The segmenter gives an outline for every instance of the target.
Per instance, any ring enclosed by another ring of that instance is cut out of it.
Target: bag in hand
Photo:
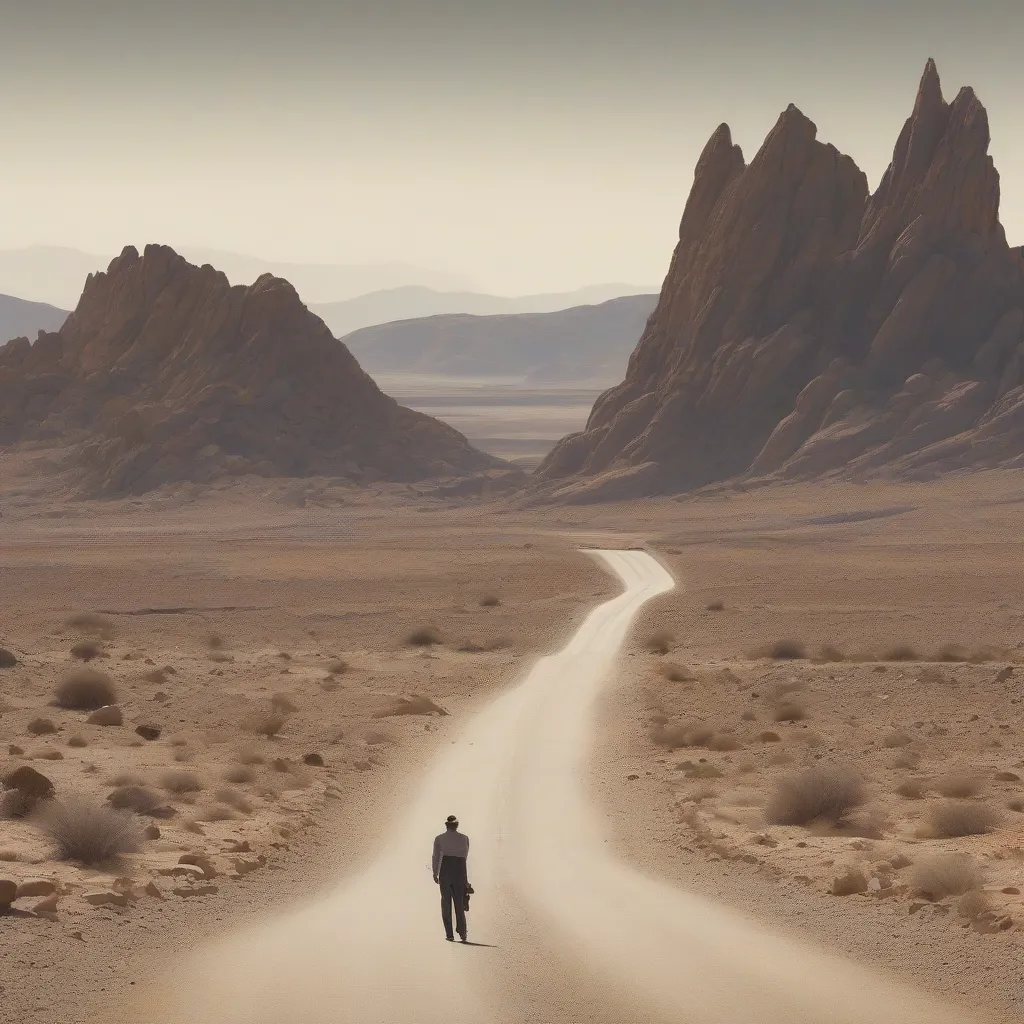
[[[464,891],[465,895],[464,902],[464,911],[468,912],[470,905],[470,896],[473,895],[475,891],[471,885],[467,883]]]

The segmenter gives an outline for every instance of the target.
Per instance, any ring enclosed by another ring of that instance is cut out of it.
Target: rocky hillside
[[[699,160],[672,261],[655,310],[629,362],[624,381],[597,400],[585,430],[562,440],[537,471],[549,489],[582,499],[689,489],[736,476],[806,477],[836,472],[855,477],[874,473],[920,477],[954,468],[1024,465],[1024,253],[1009,247],[998,219],[999,179],[990,155],[987,114],[970,87],[946,103],[934,63],[928,61],[915,102],[878,189],[869,195],[865,177],[850,158],[817,140],[815,125],[790,105],[748,166],[725,124],[716,129]]]
[[[89,276],[77,307],[57,333],[40,333],[34,344],[21,337],[0,350],[0,445],[38,438],[65,439],[73,445],[68,462],[77,469],[86,493],[108,495],[145,491],[171,480],[210,480],[225,474],[303,475],[346,475],[356,479],[410,480],[493,467],[496,460],[473,449],[459,432],[427,416],[405,409],[379,391],[344,345],[304,306],[289,282],[266,275],[248,287],[230,287],[226,277],[211,266],[195,267],[167,247],[147,246],[143,256],[129,246],[104,272]]]
[[[371,373],[408,372],[454,376],[522,376],[533,382],[600,381],[605,384],[621,377],[632,349],[656,303],[655,295],[622,296],[596,305],[582,305],[557,311],[483,316],[463,314],[445,314],[367,327],[349,334],[342,340]]]

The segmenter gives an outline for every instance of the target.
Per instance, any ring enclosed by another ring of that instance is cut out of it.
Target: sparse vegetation
[[[716,734],[708,740],[707,745],[708,749],[718,752],[729,752],[741,749],[743,745],[735,736],[728,734]]]
[[[926,858],[914,864],[909,875],[910,884],[927,895],[931,900],[941,900],[949,896],[960,895],[981,887],[983,881],[980,870],[975,860],[966,854],[954,853],[941,853]]]
[[[934,787],[938,793],[945,797],[962,799],[976,796],[982,791],[983,785],[981,779],[974,775],[952,774],[936,780]]]
[[[827,644],[821,647],[818,654],[818,659],[825,663],[836,663],[845,661],[845,657],[842,651],[833,645]]]
[[[350,666],[345,660],[337,660],[330,663],[327,668],[328,674],[332,676],[340,675],[345,673],[349,670]]]
[[[238,759],[241,764],[246,766],[251,765],[263,765],[266,759],[257,751],[250,748],[243,748],[238,753]]]
[[[432,627],[420,627],[409,633],[406,639],[406,645],[426,647],[437,645],[442,642],[440,634],[437,630]]]
[[[65,673],[58,684],[55,694],[55,703],[64,709],[91,711],[114,703],[116,699],[116,690],[111,679],[106,673],[93,669],[81,668],[71,670]]]
[[[920,660],[919,655],[911,646],[903,644],[889,648],[883,655],[882,660],[889,662],[914,662]]]
[[[687,668],[677,663],[668,662],[659,664],[658,669],[661,675],[667,680],[671,682],[681,682],[692,681],[694,678]]]
[[[494,594],[483,595],[479,602],[482,607],[497,607],[501,605],[500,599]]]
[[[962,895],[957,903],[957,912],[959,916],[973,921],[991,910],[991,904],[987,895],[981,889],[971,889]]]
[[[100,614],[91,612],[83,612],[71,616],[64,621],[66,625],[78,631],[102,640],[111,640],[116,634],[116,628],[112,620]]]
[[[804,644],[794,639],[781,639],[770,645],[767,653],[769,658],[773,660],[802,660],[806,658],[806,649]]]
[[[148,814],[163,804],[161,797],[153,791],[143,786],[131,785],[117,788],[107,796],[107,800],[113,808],[120,810],[129,810],[141,814]]]
[[[104,651],[102,646],[97,640],[84,640],[73,645],[70,649],[70,654],[74,658],[87,662],[104,655]]]
[[[30,721],[26,727],[26,731],[30,734],[36,736],[53,734],[57,732],[57,728],[53,722],[49,719],[43,718],[37,718]]]
[[[923,780],[917,779],[908,779],[897,786],[896,791],[898,795],[907,799],[922,799],[924,795],[926,788]]]
[[[790,700],[778,703],[773,710],[772,716],[774,721],[779,722],[794,722],[802,720],[806,717],[806,711],[803,705],[799,702]]]
[[[216,790],[215,797],[220,803],[244,814],[250,814],[254,810],[252,803],[240,792],[226,788]]]
[[[88,746],[88,742],[84,737],[79,734],[74,734],[68,739],[67,744],[69,747],[76,748],[83,748]]]
[[[970,654],[968,650],[962,646],[954,644],[946,644],[937,653],[935,657],[935,661],[946,663],[954,663],[967,662],[970,658]]]
[[[256,772],[246,764],[244,763],[239,765],[229,767],[223,774],[225,781],[236,784],[250,784],[256,780]]]
[[[272,738],[280,733],[286,722],[286,715],[279,711],[273,711],[254,715],[247,720],[244,727],[250,732]]]
[[[215,804],[205,809],[200,816],[200,820],[207,822],[215,822],[231,820],[236,817],[234,810],[230,807],[223,804]]]
[[[725,611],[725,605],[724,601],[720,599],[717,599],[710,602],[705,605],[705,610],[713,612]]]
[[[820,820],[836,824],[865,799],[861,778],[851,769],[836,764],[809,768],[779,781],[767,804],[765,816],[769,824],[786,825],[805,825],[813,821]]]
[[[883,746],[887,748],[897,748],[906,746],[912,742],[912,738],[906,733],[901,730],[894,730],[885,734],[883,738]]]
[[[999,824],[1000,814],[995,808],[985,803],[955,800],[947,800],[933,805],[929,810],[928,818],[933,834],[941,838],[956,838],[984,834],[992,830]]]
[[[129,814],[100,803],[85,795],[69,794],[65,799],[46,801],[35,816],[38,826],[54,845],[57,855],[61,860],[76,861],[89,866],[98,865],[138,849],[142,842],[142,830]]]
[[[667,655],[671,650],[674,644],[674,637],[672,633],[666,630],[657,630],[650,637],[647,644],[647,649],[652,653],[659,655]]]
[[[223,637],[219,633],[213,632],[206,635],[205,642],[208,648],[212,650],[219,650],[223,648],[225,642]]]
[[[174,794],[182,794],[198,792],[203,789],[202,781],[195,773],[182,770],[171,770],[164,773],[161,777],[160,784],[167,791]]]
[[[271,704],[275,710],[284,714],[289,714],[298,711],[298,707],[286,694],[280,693],[272,695]]]

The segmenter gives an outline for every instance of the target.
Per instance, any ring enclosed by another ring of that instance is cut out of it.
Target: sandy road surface
[[[768,933],[744,917],[638,873],[608,856],[600,822],[590,810],[584,772],[591,739],[590,707],[637,612],[647,600],[672,588],[672,577],[652,558],[639,550],[596,553],[625,583],[624,593],[594,610],[561,654],[539,660],[523,682],[480,712],[424,779],[417,796],[382,834],[367,824],[368,867],[304,908],[197,953],[194,965],[178,964],[165,995],[173,1024],[431,1024],[456,1020],[481,1024],[596,1020],[600,1017],[573,1007],[594,1000],[594,985],[604,985],[623,1000],[607,1020],[713,1024],[898,1022],[902,1024],[966,1024],[965,1016],[866,971]],[[429,868],[430,842],[448,813],[458,814],[472,839],[470,877],[478,893],[470,912],[470,947],[445,942]],[[551,969],[548,953],[557,946],[570,996],[557,1007],[537,1006],[535,980]]]

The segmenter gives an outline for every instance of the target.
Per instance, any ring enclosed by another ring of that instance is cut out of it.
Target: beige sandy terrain
[[[0,876],[59,882],[56,921],[32,912],[39,898],[20,900],[0,922],[3,998],[19,1021],[120,1021],[132,990],[152,994],[183,943],[218,935],[272,907],[308,904],[372,858],[382,832],[438,755],[488,699],[522,678],[535,654],[555,651],[596,603],[617,593],[618,584],[574,547],[651,545],[681,584],[645,610],[601,705],[594,760],[597,806],[624,862],[864,963],[900,970],[927,989],[1014,1020],[1018,932],[1015,887],[1024,889],[1014,811],[1007,808],[996,832],[958,840],[917,835],[945,775],[977,774],[983,786],[969,801],[1004,807],[1017,791],[994,772],[1023,773],[1010,704],[1024,630],[1019,519],[1024,492],[1014,475],[978,476],[958,485],[794,487],[589,508],[524,510],[431,497],[415,489],[250,482],[199,494],[192,488],[121,504],[66,504],[43,492],[26,463],[8,463],[2,522],[3,572],[18,600],[6,608],[0,640],[21,662],[0,672],[0,742],[24,749],[9,760],[104,799],[117,773],[135,773],[178,813],[154,822],[162,832],[114,870],[90,871],[54,862],[31,823],[0,820],[1,845],[25,858],[0,865]],[[619,1006],[577,956],[499,902],[506,939],[501,977],[519,1019],[607,1021]],[[856,809],[857,831],[767,825],[761,818],[777,777],[815,762],[853,761],[867,779],[867,802]],[[94,666],[113,677],[125,725],[100,727],[48,703],[81,632],[65,621],[82,610],[104,610],[117,629]],[[909,876],[924,853],[965,850],[978,861],[995,921],[1011,918],[1009,931],[971,928],[950,896],[933,905],[910,889]],[[927,653],[951,642],[996,653],[981,664],[852,661],[903,643]],[[650,737],[657,714],[663,727],[703,723],[743,744],[738,750],[668,749]],[[788,637],[841,649],[847,660],[826,664],[749,658],[761,646]],[[832,896],[826,889],[849,862],[892,892]],[[275,693],[294,705],[277,737],[256,737],[243,726],[270,711]],[[426,695],[450,715],[374,718],[397,698]],[[194,879],[158,874],[189,854],[206,855],[217,877]],[[166,770],[195,771],[205,788],[183,798],[160,787]],[[264,757],[253,782],[229,783],[223,777],[249,749]],[[774,722],[774,685],[806,710],[799,722]],[[97,888],[133,890],[126,906],[89,906],[82,895]],[[224,820],[204,821],[223,788],[247,801]],[[404,640],[416,626],[435,626],[445,644],[413,649]],[[675,634],[669,655],[651,654],[645,643],[660,628]],[[897,796],[895,786],[916,777],[927,780],[921,800]],[[25,736],[34,717],[51,718],[57,734]],[[162,727],[160,738],[147,742],[133,730],[144,719]],[[695,679],[668,680],[657,667],[676,663]],[[177,670],[161,684],[143,678],[166,664]],[[887,748],[884,737],[899,730],[911,741]],[[779,743],[749,742],[767,729],[780,734]],[[61,751],[62,761],[35,759],[46,747]],[[914,508],[868,520],[860,512]],[[324,767],[302,763],[307,753],[320,753]],[[697,779],[708,764],[722,776]],[[80,731],[88,746],[66,746]],[[152,880],[163,897],[145,895]]]

